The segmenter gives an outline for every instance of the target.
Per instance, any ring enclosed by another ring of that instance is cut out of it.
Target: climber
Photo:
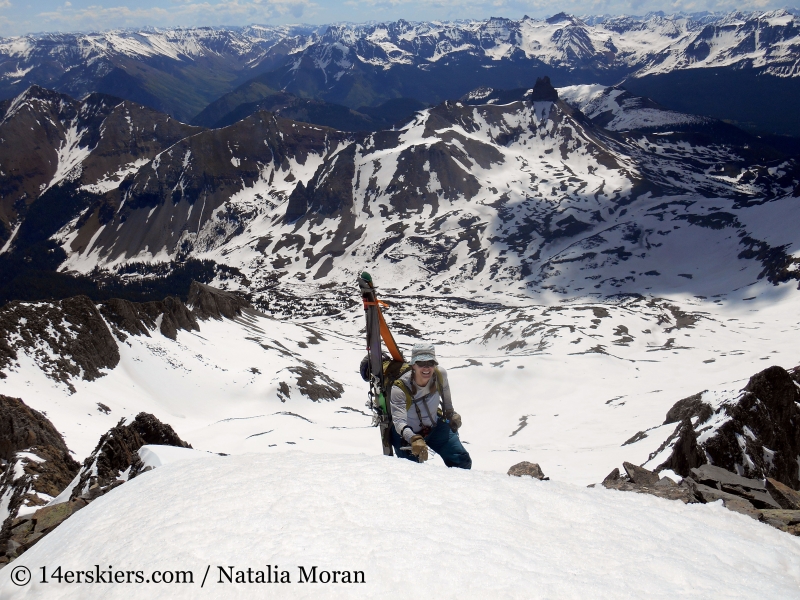
[[[447,466],[470,469],[472,464],[471,458],[459,439],[458,430],[461,426],[461,417],[453,408],[446,370],[438,365],[433,344],[415,344],[412,350],[411,368],[393,383],[390,393],[390,408],[394,427],[391,432],[393,446],[398,457],[423,462],[427,460],[429,448],[439,454]]]

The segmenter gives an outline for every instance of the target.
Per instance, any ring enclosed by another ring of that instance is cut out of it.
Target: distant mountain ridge
[[[532,86],[537,76],[549,75],[561,85],[595,84],[615,85],[627,79],[632,93],[653,98],[669,108],[736,121],[746,128],[800,136],[800,122],[793,115],[799,112],[800,18],[787,10],[702,16],[588,17],[582,19],[561,13],[545,20],[492,18],[484,21],[417,23],[402,21],[355,25],[172,29],[33,36],[0,40],[0,98],[16,96],[23,87],[36,83],[80,98],[93,90],[140,102],[188,122],[216,100],[255,78],[270,90],[232,104],[217,120],[244,102],[258,102],[263,96],[280,91],[358,109],[403,97],[430,104],[457,98],[479,86],[507,89]],[[737,95],[730,90],[758,88],[764,84],[770,93]]]

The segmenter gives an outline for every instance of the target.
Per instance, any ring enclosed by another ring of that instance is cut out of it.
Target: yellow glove
[[[415,435],[410,439],[411,446],[411,450],[413,455],[418,458],[419,462],[425,462],[428,458],[428,447],[424,439],[421,435]]]

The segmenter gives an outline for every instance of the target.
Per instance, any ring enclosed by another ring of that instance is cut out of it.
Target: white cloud
[[[490,16],[506,16],[510,18],[518,18],[525,14],[536,17],[550,16],[561,11],[576,15],[621,14],[642,15],[652,11],[662,11],[668,13],[709,11],[726,12],[735,10],[752,11],[785,7],[785,0],[349,0],[345,4],[350,7],[359,8],[361,20],[379,19],[386,20],[403,17],[410,20],[476,18],[486,18]]]
[[[97,5],[81,8],[73,8],[69,1],[56,10],[42,12],[37,15],[37,20],[40,24],[47,23],[47,29],[78,30],[100,30],[121,27],[158,26],[228,25],[270,21],[288,15],[297,19],[317,5],[310,0],[221,0],[216,2],[187,0],[173,0],[170,5],[151,7],[134,7],[122,6],[108,7]]]
[[[0,0],[0,8],[10,8],[12,5],[13,4],[9,1],[11,0]]]

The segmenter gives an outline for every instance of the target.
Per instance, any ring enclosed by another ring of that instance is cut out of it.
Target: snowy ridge
[[[149,58],[157,56],[174,59],[194,59],[209,53],[219,54],[223,52],[239,56],[260,55],[277,42],[287,38],[312,32],[314,28],[306,26],[273,26],[259,25],[247,27],[148,28],[141,30],[121,29],[102,32],[66,34],[52,33],[11,38],[0,38],[0,54],[16,60],[21,64],[36,57],[44,51],[53,56],[60,56],[68,59],[78,51],[78,58],[86,60],[105,56],[122,55],[139,58]],[[16,72],[5,73],[6,78],[22,77],[22,67]]]
[[[708,124],[713,123],[714,119],[667,110],[644,98],[634,96],[624,90],[595,84],[558,87],[559,97],[582,112],[594,122],[611,131],[644,130],[656,130],[678,126]]]
[[[587,598],[592,596],[665,598],[721,593],[738,598],[772,597],[795,598],[800,580],[800,545],[797,540],[715,504],[689,506],[645,496],[478,472],[458,472],[373,456],[323,456],[289,452],[279,456],[251,455],[201,458],[171,463],[133,479],[74,515],[13,564],[40,574],[42,565],[60,564],[76,570],[108,562],[141,572],[141,580],[129,586],[104,583],[80,586],[52,583],[17,587],[4,575],[0,589],[8,600],[46,597],[56,585],[64,598],[196,598],[201,580],[211,592],[233,598],[251,598],[256,588],[303,598],[324,595],[331,598],[382,598],[395,595],[399,587],[414,595],[428,593],[447,598],[468,583],[470,596]],[[375,510],[402,501],[409,489],[426,491],[415,495],[414,528],[397,527],[392,508]],[[147,584],[145,580],[153,570],[192,570],[192,585]],[[619,569],[634,567],[639,575],[620,584]],[[308,575],[314,565],[317,585],[302,582],[301,565]],[[411,537],[416,540],[416,552],[397,552]],[[266,584],[268,567],[279,578],[286,583]],[[330,577],[337,570],[337,584],[318,585]]]
[[[404,21],[359,25],[216,27],[128,30],[81,34],[52,34],[0,39],[0,77],[9,84],[50,83],[36,78],[44,60],[59,60],[66,74],[69,70],[97,69],[100,77],[118,65],[120,57],[144,61],[158,57],[174,61],[196,61],[212,56],[236,62],[235,71],[257,68],[264,60],[285,55],[296,67],[307,56],[329,81],[338,80],[358,62],[387,70],[398,65],[427,66],[452,57],[471,55],[496,63],[521,55],[553,67],[590,68],[600,72],[641,75],[705,67],[752,67],[777,76],[792,77],[799,75],[797,64],[798,16],[784,10],[767,12],[735,13],[698,18],[654,14],[643,17],[581,18],[560,14],[543,21],[526,17],[520,21],[498,18],[481,21],[428,22],[415,23]]]
[[[336,25],[312,36],[313,43],[301,52],[314,57],[315,64],[326,73],[326,77],[338,79],[352,66],[352,60],[331,61],[325,57],[336,49],[343,58],[349,54],[361,62],[388,69],[395,65],[419,65],[465,54],[483,57],[493,61],[507,60],[518,54],[553,67],[579,68],[589,66],[605,71],[621,67],[638,76],[680,69],[739,65],[766,69],[771,75],[796,76],[798,17],[785,10],[769,12],[735,13],[697,19],[681,15],[663,16],[598,18],[586,21],[562,13],[544,21],[526,17],[520,21],[498,18],[483,21],[416,23],[404,21],[363,25]]]

